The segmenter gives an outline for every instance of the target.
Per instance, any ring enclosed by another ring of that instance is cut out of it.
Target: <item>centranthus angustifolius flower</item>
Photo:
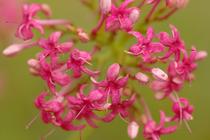
[[[76,26],[68,20],[62,19],[52,19],[52,12],[47,4],[26,3],[22,5],[22,21],[17,28],[16,35],[23,42],[15,42],[4,50],[3,54],[7,56],[14,56],[29,48],[38,48],[39,52],[33,56],[28,60],[29,70],[32,75],[40,77],[48,87],[35,99],[35,105],[40,112],[40,116],[44,123],[51,124],[55,127],[59,127],[67,131],[81,131],[88,125],[94,128],[100,127],[96,122],[111,122],[117,117],[119,117],[128,124],[128,136],[132,139],[136,139],[141,127],[143,130],[142,135],[147,140],[160,140],[161,136],[175,132],[183,120],[190,131],[188,122],[193,119],[194,106],[190,104],[188,99],[181,97],[182,93],[180,92],[185,85],[191,83],[195,78],[194,72],[198,67],[198,61],[203,60],[208,54],[204,51],[199,51],[193,46],[190,53],[177,27],[173,25],[169,25],[172,31],[171,35],[165,31],[156,32],[152,26],[155,21],[163,22],[181,8],[185,7],[188,1],[180,0],[145,0],[141,3],[137,4],[135,0],[126,0],[122,1],[112,0],[100,0],[98,6],[100,10],[99,14],[100,18],[97,26],[90,31],[90,34],[85,32],[85,29]],[[166,117],[167,112],[160,110],[160,123],[156,122],[151,113],[149,107],[143,97],[144,93],[137,88],[135,88],[141,86],[150,88],[156,100],[169,100],[172,104],[171,111],[174,115]],[[145,18],[140,16],[140,10],[144,14],[143,7],[147,5],[152,6],[151,10]],[[92,6],[93,2],[81,0],[82,4],[89,7],[94,13],[97,9]],[[162,2],[169,11],[157,12]],[[85,45],[93,44],[93,48],[88,48],[77,47],[82,43]],[[128,43],[131,38],[136,38],[137,42],[133,42],[129,47]],[[37,29],[41,34],[36,38],[33,29]],[[46,17],[41,17],[38,12],[44,13]],[[48,35],[46,31],[53,31]],[[105,29],[101,28],[105,25]]]

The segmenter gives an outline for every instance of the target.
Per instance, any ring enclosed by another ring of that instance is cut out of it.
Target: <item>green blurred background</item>
[[[25,130],[26,123],[32,119],[38,113],[33,104],[34,99],[44,87],[42,81],[38,78],[33,77],[28,73],[26,61],[34,55],[34,50],[29,50],[14,58],[6,58],[0,55],[0,77],[5,80],[4,87],[0,93],[0,140],[38,140],[41,136],[49,131],[52,126],[43,124],[39,119],[35,122],[29,130]],[[196,72],[196,80],[189,86],[187,85],[182,91],[181,96],[188,97],[195,107],[194,120],[190,123],[193,133],[189,134],[184,126],[183,126],[174,134],[167,136],[161,138],[164,140],[210,140],[210,92],[210,77],[208,73],[210,70],[210,58],[208,57],[205,61],[201,62]],[[209,9],[210,1],[208,0],[191,0],[187,8],[178,12],[174,16],[164,23],[159,24],[155,24],[155,29],[159,30],[163,29],[168,31],[168,24],[172,23],[177,26],[180,31],[182,36],[190,49],[190,45],[195,45],[200,50],[206,50],[210,53],[210,7]],[[90,16],[90,11],[80,4],[79,0],[45,0],[44,2],[51,5],[53,12],[53,17],[58,18],[67,18],[73,21],[77,25],[85,28],[86,29],[90,29],[96,24],[96,20],[94,16]],[[83,133],[83,140],[102,140],[113,139],[128,140],[126,124],[118,118],[114,122],[107,124],[100,123],[99,128],[94,130],[90,128],[85,129]],[[171,105],[166,102],[158,102],[154,100],[151,93],[143,92],[153,112],[154,116],[158,117],[158,108],[169,110]],[[52,140],[79,140],[79,132],[65,132],[56,128],[56,132],[47,139]],[[0,51],[5,47],[1,41],[0,44]],[[33,0],[37,2],[43,2],[43,0]]]

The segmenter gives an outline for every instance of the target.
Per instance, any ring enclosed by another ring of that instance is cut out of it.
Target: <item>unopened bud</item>
[[[129,18],[134,24],[138,19],[140,14],[139,10],[135,8],[135,9],[132,10],[129,16]]]
[[[144,83],[148,83],[149,79],[149,77],[143,73],[139,72],[135,75],[135,77],[139,82]]]
[[[3,50],[3,55],[8,56],[13,56],[20,52],[23,48],[21,44],[14,44],[10,46]]]
[[[131,139],[135,139],[137,137],[139,129],[139,125],[134,121],[133,121],[129,123],[128,128],[128,134]]]
[[[165,72],[158,68],[153,68],[152,71],[153,76],[156,78],[161,79],[159,80],[164,80],[164,81],[168,79],[168,76]]]
[[[82,29],[78,28],[80,29],[77,29],[77,34],[81,42],[82,41],[84,43],[88,42],[90,39],[87,33],[85,33]]]
[[[187,3],[188,5],[189,0],[168,0],[167,3],[167,4],[169,7],[182,8],[186,7]]]
[[[196,56],[196,60],[201,60],[205,59],[208,55],[209,54],[205,51],[200,51],[198,52],[197,52]]]
[[[29,71],[32,75],[37,76],[39,75],[39,72],[35,69],[30,67],[29,70]]]
[[[29,66],[30,67],[35,69],[39,69],[39,64],[38,60],[34,59],[29,59],[27,62],[27,63]]]
[[[106,14],[110,12],[111,11],[112,1],[110,0],[100,0],[100,8],[103,14]]]

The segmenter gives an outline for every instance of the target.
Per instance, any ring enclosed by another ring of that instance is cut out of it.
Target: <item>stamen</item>
[[[110,89],[109,87],[107,94],[107,99],[105,100],[107,100],[106,102],[108,105],[109,101]]]
[[[184,121],[185,125],[187,129],[190,134],[192,133],[192,130],[189,124],[185,119]]]
[[[29,129],[34,122],[36,121],[39,116],[39,114],[37,114],[37,115],[33,117],[33,118],[25,127],[25,129]]]
[[[93,64],[89,62],[83,58],[79,58],[89,65],[91,65]]]
[[[175,95],[180,108],[180,117],[179,124],[181,125],[182,124],[183,116],[182,106],[180,100],[180,99],[177,93],[175,91]]]
[[[74,120],[77,119],[82,112],[86,107],[88,105],[84,105],[83,107],[79,112],[74,119]]]
[[[129,124],[129,123],[125,118],[124,120],[123,116],[119,113],[120,118],[126,123]]]
[[[133,53],[129,51],[125,50],[124,51],[125,53],[131,55],[133,55]]]
[[[55,132],[55,129],[50,129],[52,130],[48,131],[48,133],[42,137],[41,136],[41,140],[45,140],[51,135]]]

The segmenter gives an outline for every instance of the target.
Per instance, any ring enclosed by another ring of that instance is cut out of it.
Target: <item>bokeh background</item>
[[[44,87],[42,81],[38,78],[33,77],[28,73],[26,61],[34,55],[34,50],[29,50],[14,58],[6,58],[0,54],[0,83],[2,82],[4,86],[0,86],[0,140],[37,140],[46,133],[53,127],[49,125],[45,125],[38,119],[29,130],[25,130],[25,125],[38,113],[33,104],[34,99]],[[189,98],[195,107],[194,120],[190,124],[193,132],[190,135],[184,126],[180,127],[176,133],[168,136],[162,137],[163,140],[210,140],[210,74],[210,56],[205,61],[201,62],[196,72],[196,80],[189,86],[187,85],[182,91],[181,95]],[[209,10],[210,0],[191,0],[189,5],[185,9],[181,10],[164,23],[154,25],[156,30],[168,30],[168,24],[172,23],[177,26],[180,31],[183,38],[187,42],[189,49],[193,45],[197,46],[198,49],[203,50],[207,50],[210,54],[210,8]],[[76,24],[87,29],[91,29],[96,23],[96,18],[92,15],[90,13],[89,9],[82,6],[78,0],[45,0],[44,2],[50,4],[53,11],[53,17],[58,18],[68,18]],[[83,133],[83,140],[102,140],[113,139],[128,140],[126,124],[118,118],[114,122],[107,124],[100,123],[98,129],[87,128]],[[158,118],[158,108],[169,110],[171,105],[166,102],[162,102],[160,103],[154,100],[151,93],[149,93],[142,91],[151,108],[153,110],[153,115]],[[47,139],[52,140],[79,140],[79,132],[65,132],[56,128],[56,132]],[[2,51],[8,42],[2,36],[0,39],[0,50]],[[36,2],[43,2],[42,0],[32,0]]]

